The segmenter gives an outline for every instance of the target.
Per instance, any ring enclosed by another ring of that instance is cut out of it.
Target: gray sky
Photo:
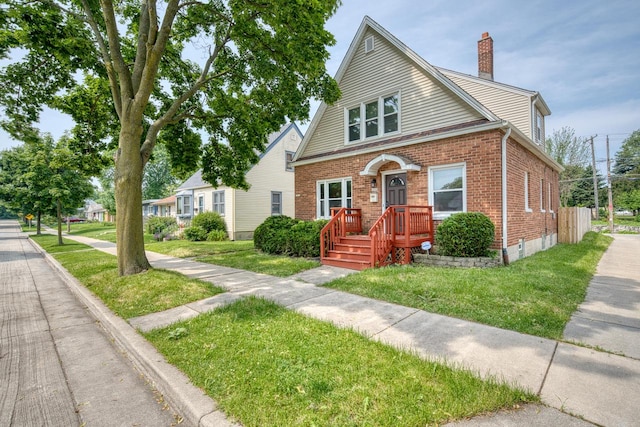
[[[480,0],[421,0],[345,0],[326,26],[335,36],[337,44],[330,48],[331,58],[327,65],[331,75],[335,74],[364,16],[368,15],[431,64],[472,75],[477,75],[477,41],[483,32],[489,32],[494,41],[494,77],[496,81],[540,92],[553,113],[546,121],[547,137],[555,130],[567,125],[574,128],[578,137],[596,135],[596,157],[600,160],[606,159],[605,136],[610,135],[612,157],[626,137],[633,131],[640,128],[640,0],[612,0],[608,1],[580,0]],[[71,122],[60,114],[48,111],[41,117],[41,128],[57,137],[72,126]],[[9,140],[5,133],[0,133],[0,149],[19,144]],[[599,169],[605,166],[601,161]]]

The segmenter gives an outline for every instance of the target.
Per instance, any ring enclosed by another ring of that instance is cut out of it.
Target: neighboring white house
[[[179,221],[186,221],[201,212],[214,211],[220,213],[225,219],[229,238],[233,240],[244,240],[253,238],[254,229],[268,217],[274,215],[285,215],[293,217],[295,213],[294,174],[291,162],[303,136],[296,123],[284,125],[280,130],[269,136],[267,148],[260,156],[259,162],[252,167],[246,175],[246,180],[250,187],[247,191],[224,186],[214,187],[202,179],[201,169],[197,171],[176,190],[176,214]]]
[[[110,214],[102,205],[92,200],[87,200],[86,204],[85,202],[84,215],[87,220],[91,221],[106,222],[111,222],[115,221],[115,217]]]

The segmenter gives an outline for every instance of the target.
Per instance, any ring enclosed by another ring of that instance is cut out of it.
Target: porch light
[[[371,188],[375,188],[377,187],[377,183],[376,178],[373,178],[371,181]]]

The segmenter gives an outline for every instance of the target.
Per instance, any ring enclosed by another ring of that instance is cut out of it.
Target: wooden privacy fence
[[[591,209],[584,207],[565,207],[559,209],[558,226],[559,230],[558,237],[558,243],[579,243],[582,239],[585,233],[591,230]]]

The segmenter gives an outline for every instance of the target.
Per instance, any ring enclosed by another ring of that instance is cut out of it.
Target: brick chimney
[[[493,81],[493,41],[488,32],[483,32],[481,40],[478,41],[478,76],[481,78]]]

